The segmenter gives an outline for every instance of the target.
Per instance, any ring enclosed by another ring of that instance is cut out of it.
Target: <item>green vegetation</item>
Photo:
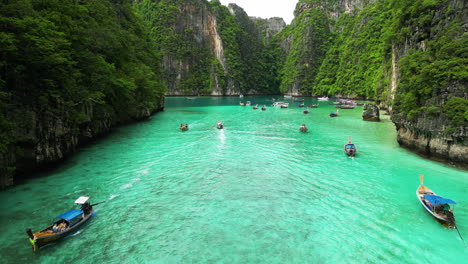
[[[111,0],[4,0],[0,5],[0,163],[4,162],[11,146],[18,142],[32,145],[39,131],[37,122],[60,123],[76,137],[83,125],[98,127],[100,121],[113,124],[127,121],[149,111],[157,110],[168,86],[170,91],[188,94],[209,94],[217,87],[223,94],[232,89],[245,93],[252,91],[261,94],[285,93],[295,89],[305,95],[338,95],[376,99],[393,106],[393,115],[406,119],[446,117],[450,124],[445,131],[450,132],[467,123],[468,39],[463,29],[466,19],[459,1],[439,0],[397,0],[363,1],[364,9],[346,13],[338,0],[301,0],[296,7],[296,14],[303,3],[311,4],[296,17],[294,23],[266,41],[267,20],[253,20],[239,7],[233,5],[234,15],[217,0]],[[391,88],[393,67],[397,68],[396,91]],[[15,149],[15,153],[22,153],[21,149]],[[440,107],[433,102],[444,103]]]
[[[338,1],[302,0],[296,7],[296,13],[303,3],[311,4],[311,8],[305,10],[296,18],[294,23],[280,33],[277,41],[285,43],[292,39],[291,48],[284,60],[284,66],[281,70],[282,76],[281,91],[286,92],[294,86],[299,87],[299,91],[306,94],[323,95],[341,95],[382,100],[393,106],[393,114],[409,119],[413,119],[424,114],[429,117],[434,117],[442,113],[441,108],[430,105],[434,100],[446,102],[440,98],[445,94],[455,92],[460,96],[466,92],[468,77],[468,39],[463,33],[463,12],[456,2],[445,0],[417,0],[413,1],[393,0],[383,0],[367,5],[364,9],[347,14],[340,10]],[[444,112],[455,127],[466,121],[458,116],[466,112],[461,108],[464,104],[457,100],[455,106],[451,98],[444,107]],[[399,76],[394,101],[389,97],[393,55],[397,56],[397,65]],[[328,20],[322,16],[331,10],[343,12],[336,21]],[[334,31],[328,32],[325,26],[332,26]],[[458,109],[457,111],[447,111],[448,107]]]
[[[29,131],[34,134],[47,131],[35,131],[37,121],[46,117],[52,120],[58,120],[75,135],[79,132],[78,126],[83,122],[101,119],[114,123],[124,122],[139,115],[145,109],[152,111],[158,108],[165,90],[160,81],[159,59],[143,25],[133,13],[129,0],[104,1],[98,0],[74,1],[48,0],[5,0],[0,5],[0,152],[4,152],[8,144],[21,138],[13,138],[12,130]]]
[[[237,7],[240,14],[236,16],[232,15],[227,7],[222,5],[218,0],[206,1],[149,0],[141,0],[134,5],[134,9],[145,22],[150,31],[159,53],[170,61],[174,60],[178,63],[165,64],[165,83],[174,90],[189,94],[210,94],[217,84],[222,92],[226,92],[229,84],[239,89],[242,94],[252,89],[260,93],[270,94],[278,92],[277,65],[279,60],[275,56],[279,53],[279,49],[264,45],[255,23],[249,19],[247,15]],[[202,25],[192,23],[202,19],[208,12],[214,21],[209,27],[216,25],[214,29],[221,37],[224,62],[215,56],[211,37],[200,31]],[[196,16],[198,20],[188,22],[184,19],[189,13]],[[179,64],[186,66],[181,68]]]

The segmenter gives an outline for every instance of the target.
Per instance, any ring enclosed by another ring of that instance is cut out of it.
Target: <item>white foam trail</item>
[[[226,137],[224,133],[224,129],[222,129],[221,128],[219,137],[222,145],[226,144],[225,143],[225,141]]]
[[[111,200],[121,195],[111,195],[109,199],[110,200]]]

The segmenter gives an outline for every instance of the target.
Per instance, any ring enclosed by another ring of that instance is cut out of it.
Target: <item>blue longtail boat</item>
[[[74,202],[82,207],[79,209],[74,209],[70,210],[54,218],[53,223],[45,228],[42,229],[36,233],[32,233],[31,229],[27,229],[26,231],[29,237],[30,242],[34,252],[45,246],[58,241],[77,231],[80,227],[92,217],[95,213],[92,208],[92,206],[88,201],[90,197],[86,196],[81,196]]]

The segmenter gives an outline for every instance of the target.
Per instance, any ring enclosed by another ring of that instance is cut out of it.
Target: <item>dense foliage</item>
[[[34,130],[37,122],[45,122],[40,118],[47,116],[55,120],[61,120],[66,129],[71,129],[72,133],[78,133],[78,124],[102,118],[108,119],[112,123],[124,122],[138,115],[144,109],[152,111],[157,108],[165,91],[160,81],[159,60],[141,22],[134,16],[129,0],[104,1],[100,0],[73,1],[53,0],[3,0],[0,5],[0,138],[0,151],[5,151],[6,145],[14,140],[11,131],[20,129],[24,131]],[[88,110],[92,107],[92,116]],[[41,131],[29,132],[33,134]]]
[[[401,41],[410,40],[424,46],[420,49],[412,48],[400,61],[401,78],[397,95],[395,99],[395,114],[402,114],[411,119],[423,113],[427,112],[428,106],[436,107],[429,104],[432,98],[444,96],[449,93],[453,95],[439,110],[432,109],[432,112],[443,112],[451,121],[451,130],[457,126],[466,125],[468,121],[467,114],[467,102],[466,95],[468,83],[468,39],[461,29],[466,22],[462,17],[463,11],[452,5],[452,1],[425,1],[421,0],[409,3],[405,2],[398,2],[399,18],[394,25],[396,39]]]
[[[228,84],[241,93],[246,93],[253,90],[259,93],[278,93],[277,65],[279,60],[275,57],[279,50],[265,45],[264,44],[256,26],[248,17],[242,9],[234,5],[231,7],[237,10],[236,15],[231,14],[228,8],[216,0],[211,1],[201,0],[184,1],[174,0],[141,0],[136,3],[134,8],[150,29],[151,35],[156,44],[158,51],[164,58],[165,82],[171,88],[171,92],[181,92],[187,94],[210,94],[216,84],[223,93],[227,92]],[[204,30],[203,19],[207,19],[206,23],[211,23],[211,19],[215,20],[216,31],[221,37],[224,62],[215,56],[213,44],[209,39],[215,36],[208,36]],[[196,17],[192,20],[187,20],[188,15]]]
[[[464,16],[466,20],[466,9],[460,1],[440,0],[417,0],[413,1],[391,0],[381,0],[373,3],[367,2],[364,9],[342,14],[334,21],[322,16],[339,10],[340,1],[301,0],[296,7],[296,12],[303,11],[295,19],[294,23],[281,32],[278,40],[282,43],[292,42],[282,70],[281,92],[286,92],[296,85],[302,93],[319,95],[323,94],[370,98],[384,101],[388,104],[394,106],[394,114],[411,119],[422,115],[433,116],[444,113],[454,126],[466,125],[468,120],[463,118],[468,77],[468,38],[463,34]],[[396,57],[396,66],[399,74],[396,85],[398,89],[393,92],[391,86],[392,58]],[[453,99],[442,99],[444,93],[450,93]],[[449,105],[441,107],[433,106],[435,101]],[[457,114],[447,109],[458,109],[462,112]],[[327,32],[326,26],[332,27],[332,32]],[[319,47],[313,47],[311,43],[315,43]]]

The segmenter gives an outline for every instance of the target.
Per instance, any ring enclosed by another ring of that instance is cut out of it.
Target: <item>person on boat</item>
[[[58,224],[55,232],[64,232],[62,231],[66,230],[67,226],[67,224],[64,220],[60,220],[62,221]]]
[[[92,208],[92,207],[89,202],[86,202],[81,205],[81,209],[83,212],[83,217],[87,215],[91,212]]]

